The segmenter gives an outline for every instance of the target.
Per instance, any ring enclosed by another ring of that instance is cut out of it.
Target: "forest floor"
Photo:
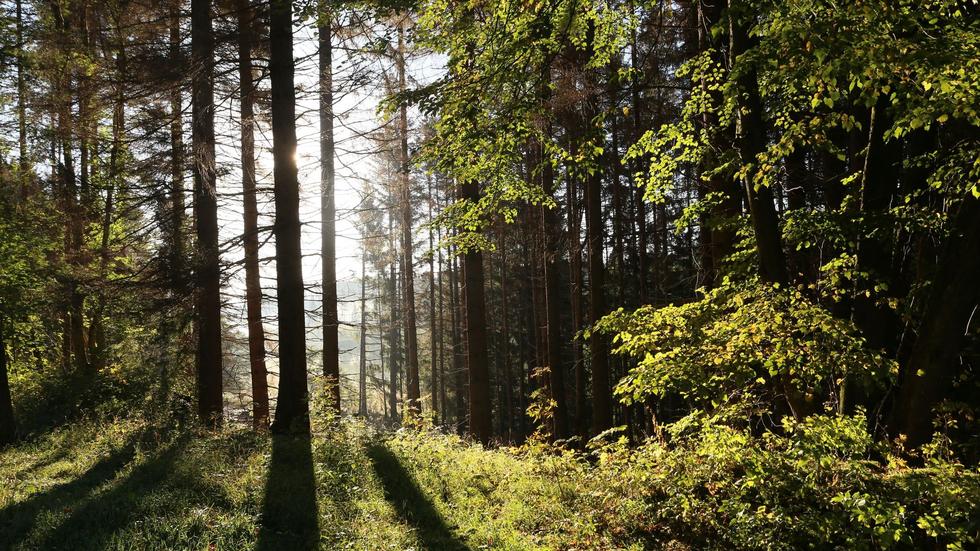
[[[0,452],[0,549],[115,549],[124,550],[201,549],[358,549],[371,550],[394,549],[470,549],[460,531],[445,521],[384,439],[362,426],[349,425],[346,429],[311,439],[260,435],[244,429],[228,428],[215,433],[184,429],[161,430],[139,422],[123,420],[109,424],[82,423],[56,430],[27,443]]]

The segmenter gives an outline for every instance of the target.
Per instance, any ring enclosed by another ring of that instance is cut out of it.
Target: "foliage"
[[[419,161],[458,182],[477,181],[483,185],[479,202],[458,202],[440,215],[440,222],[460,230],[452,241],[462,250],[490,247],[480,234],[499,215],[513,223],[519,204],[550,204],[549,192],[534,180],[546,164],[576,161],[584,172],[597,170],[596,159],[559,147],[548,129],[554,113],[548,99],[556,86],[551,78],[552,64],[559,55],[582,55],[586,71],[606,66],[622,46],[631,21],[621,5],[603,2],[587,3],[565,0],[556,2],[518,3],[449,2],[434,0],[421,3],[417,32],[421,46],[448,56],[448,75],[437,83],[393,100],[418,102],[423,111],[438,116],[432,137],[425,143]],[[546,155],[525,167],[524,149],[538,143]],[[603,126],[601,117],[589,122],[597,133]],[[601,146],[582,144],[581,151],[601,151]]]
[[[629,402],[640,401],[650,396],[678,395],[695,408],[714,408],[729,402],[760,402],[775,389],[779,392],[803,392],[810,401],[823,394],[819,389],[835,389],[844,377],[856,377],[870,385],[879,385],[893,376],[896,369],[894,363],[867,349],[851,323],[837,318],[796,289],[764,284],[754,281],[738,285],[727,280],[724,284],[703,294],[701,300],[660,308],[646,306],[629,313],[621,309],[603,319],[597,328],[614,334],[615,353],[636,358],[638,363],[621,381],[615,391]]]
[[[654,440],[633,449],[622,438],[596,444],[584,455],[576,452],[553,450],[542,444],[523,450],[505,449],[489,451],[451,436],[402,432],[388,444],[445,518],[459,525],[472,545],[503,549],[807,549],[908,549],[939,544],[955,550],[972,547],[978,526],[975,511],[980,501],[980,472],[933,452],[926,467],[913,469],[872,442],[863,413],[854,416],[816,415],[801,422],[786,420],[783,434],[767,433],[761,435],[720,424],[717,417],[702,415],[667,428],[676,435],[669,446]],[[885,462],[868,460],[870,454],[886,454]]]

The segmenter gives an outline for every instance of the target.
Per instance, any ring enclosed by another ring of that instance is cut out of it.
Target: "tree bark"
[[[464,280],[463,291],[465,308],[466,328],[467,368],[469,375],[469,434],[478,441],[484,444],[489,443],[492,434],[486,319],[485,281],[482,251],[471,248],[463,253],[463,272]],[[460,187],[461,199],[475,204],[479,199],[479,185],[475,182],[464,182]]]
[[[466,408],[465,391],[465,372],[464,365],[465,353],[461,328],[463,321],[462,308],[459,287],[458,261],[455,254],[451,254],[449,275],[452,340],[452,368],[454,376],[454,419],[459,430],[465,425],[465,416],[464,412]]]
[[[183,289],[185,275],[185,248],[184,225],[185,209],[183,176],[184,170],[183,113],[181,87],[181,79],[178,78],[170,90],[170,104],[171,120],[170,125],[171,159],[171,211],[167,218],[167,226],[169,230],[170,248],[170,270],[177,275],[177,289]],[[180,44],[180,0],[174,0],[169,13],[170,22],[169,51],[170,62],[176,67],[182,67]]]
[[[112,142],[110,150],[109,177],[106,183],[106,194],[101,229],[99,264],[99,280],[100,288],[96,296],[96,307],[93,313],[90,326],[89,357],[95,371],[104,368],[107,362],[108,349],[106,340],[104,320],[106,301],[106,287],[109,283],[108,275],[110,236],[111,226],[114,214],[114,189],[121,183],[122,141],[124,129],[125,95],[121,82],[124,78],[126,67],[124,46],[125,40],[122,36],[117,46],[116,73],[120,81],[115,92],[112,120]]]
[[[398,123],[400,146],[399,154],[401,189],[401,206],[402,251],[404,262],[403,284],[405,349],[406,355],[407,397],[406,412],[411,417],[417,417],[421,412],[417,328],[414,281],[414,248],[412,222],[413,217],[409,168],[407,104],[403,102],[399,109]],[[396,61],[400,91],[407,90],[406,77],[404,15],[398,24],[398,43]]]
[[[193,67],[192,87],[194,171],[197,248],[197,315],[199,326],[196,366],[198,391],[198,410],[201,421],[210,426],[220,425],[222,415],[222,361],[221,336],[220,268],[218,254],[218,230],[216,184],[213,83],[214,73],[214,36],[212,25],[210,0],[192,0],[192,45]]]
[[[589,282],[589,311],[590,325],[595,325],[605,313],[605,300],[604,295],[605,273],[603,258],[603,238],[604,228],[601,201],[601,180],[596,174],[588,177],[586,185],[586,204]],[[612,427],[612,402],[609,367],[608,346],[605,337],[596,331],[592,331],[589,338],[592,373],[593,412],[592,419],[592,429],[594,433],[599,433]]]
[[[359,361],[358,384],[358,416],[367,417],[367,394],[366,343],[367,342],[366,333],[366,263],[367,251],[362,249],[361,261],[361,279],[360,324]]]
[[[321,188],[322,326],[323,373],[332,386],[333,407],[340,412],[340,383],[336,269],[335,193],[333,96],[332,47],[332,13],[326,1],[320,0],[318,32],[319,44],[319,112],[320,134]]]
[[[269,407],[264,329],[262,316],[262,294],[259,265],[258,216],[255,168],[254,139],[254,123],[255,83],[253,78],[252,51],[254,40],[255,14],[249,0],[237,0],[240,95],[241,153],[244,222],[243,245],[244,249],[246,305],[253,412],[253,427],[257,430],[265,430],[269,424]]]
[[[5,319],[0,316],[0,447],[13,443],[16,437],[16,424],[12,404],[8,375],[8,358],[4,330]]]
[[[430,400],[433,424],[438,425],[438,418],[440,411],[437,400],[439,381],[437,366],[437,356],[438,328],[437,324],[436,311],[435,269],[434,238],[432,227],[433,217],[433,191],[431,177],[427,179],[428,189],[427,203],[428,207],[428,217],[430,224],[428,230],[429,252],[429,276],[428,280],[429,294],[429,326],[430,348]]]
[[[763,281],[771,283],[785,284],[787,280],[786,260],[782,247],[782,240],[771,186],[755,186],[751,177],[746,177],[744,184],[756,241],[760,275]],[[739,151],[742,163],[756,163],[758,154],[764,151],[766,141],[762,102],[760,97],[755,69],[744,71],[739,83],[740,93],[744,99],[739,112],[737,135]],[[731,53],[733,60],[750,48],[750,39],[743,23],[734,19],[730,21]]]
[[[18,135],[19,156],[18,160],[22,189],[22,199],[26,199],[27,181],[27,176],[30,169],[30,161],[28,157],[26,111],[26,82],[24,77],[26,44],[24,43],[23,24],[22,0],[16,0],[16,31],[17,53],[16,63],[17,97]]]
[[[906,435],[908,447],[917,447],[929,441],[932,435],[933,410],[947,396],[958,371],[958,359],[980,300],[980,253],[980,199],[968,195],[963,201],[951,224],[951,232],[942,254],[919,332],[908,361],[902,371],[902,380],[892,414],[892,427],[896,433]]]
[[[561,361],[561,321],[559,308],[561,291],[559,272],[560,240],[560,222],[554,210],[543,205],[539,209],[539,221],[541,225],[542,244],[541,259],[544,275],[545,329],[545,354],[551,398],[555,404],[552,432],[553,438],[560,439],[567,437],[568,429],[567,401],[565,397],[564,368]],[[555,192],[554,175],[551,161],[547,159],[544,147],[538,146],[539,158],[542,174],[542,188],[546,194],[553,197]]]
[[[393,260],[390,265],[390,273],[388,293],[390,307],[389,330],[389,352],[390,356],[389,365],[390,376],[389,383],[389,409],[392,421],[397,421],[399,416],[397,404],[398,378],[399,369],[398,362],[398,349],[397,342],[399,333],[397,325],[397,308],[398,300],[396,270],[395,264],[398,260]],[[389,232],[392,232],[391,223],[389,218]],[[395,238],[391,235],[392,249]]]
[[[584,316],[582,306],[583,272],[582,260],[581,217],[578,198],[577,187],[570,182],[566,190],[566,199],[568,215],[568,235],[570,262],[570,301],[572,320],[572,333],[574,338],[572,346],[575,382],[575,400],[576,434],[584,439],[588,436],[589,427],[588,406],[588,377],[582,351],[582,341],[577,336],[583,327]]]
[[[303,433],[309,431],[305,312],[301,249],[301,228],[299,212],[299,189],[296,161],[295,95],[292,21],[292,3],[288,0],[272,0],[270,24],[270,73],[272,88],[272,114],[274,177],[276,217],[274,227],[276,244],[277,297],[279,309],[279,390],[273,432],[283,433],[296,431]]]
[[[438,272],[438,336],[437,340],[438,352],[439,408],[442,424],[447,423],[448,417],[447,391],[445,361],[445,292],[443,275],[445,271],[442,249],[442,239],[441,226],[437,226],[437,250],[439,271]]]

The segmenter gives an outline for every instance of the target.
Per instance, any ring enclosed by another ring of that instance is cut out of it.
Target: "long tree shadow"
[[[452,530],[435,508],[433,504],[424,494],[410,475],[391,451],[378,443],[368,447],[367,453],[375,472],[382,484],[387,500],[392,503],[399,515],[416,529],[419,542],[425,549],[443,551],[469,551],[470,549]]]
[[[317,548],[320,537],[314,472],[310,437],[301,435],[274,435],[272,455],[266,482],[261,521],[256,549],[260,551],[287,550],[311,550]]]
[[[70,506],[71,515],[47,534],[38,548],[47,550],[62,549],[75,551],[85,549],[105,549],[115,534],[136,520],[144,516],[144,500],[167,479],[172,476],[175,464],[188,443],[189,438],[186,434],[164,449],[158,451],[149,459],[136,465],[123,479],[106,490]]]
[[[105,457],[93,465],[80,476],[68,482],[60,484],[0,510],[0,549],[12,548],[26,537],[35,526],[37,519],[43,512],[69,509],[81,501],[98,487],[114,478],[133,458],[142,434],[133,434],[124,445],[112,451]]]

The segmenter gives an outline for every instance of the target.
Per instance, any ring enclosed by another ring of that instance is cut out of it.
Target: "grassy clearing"
[[[166,430],[133,420],[75,424],[0,453],[0,549],[119,549],[395,550],[774,549],[865,549],[972,548],[980,507],[980,471],[935,459],[923,468],[872,463],[858,456],[809,450],[829,430],[809,425],[798,439],[771,441],[765,447],[741,432],[717,429],[669,448],[653,443],[634,449],[612,442],[585,455],[537,445],[491,450],[439,432],[407,430],[378,434],[355,420],[315,421],[314,438],[272,437],[233,427],[213,433],[194,429]]]
[[[364,426],[344,421],[313,439],[271,437],[233,428],[214,433],[194,430],[165,430],[135,421],[120,420],[112,423],[80,423],[51,432],[33,441],[0,452],[0,549],[88,550],[239,549],[275,550],[316,549],[467,549],[434,514],[416,506],[421,495],[387,449],[370,438]]]

